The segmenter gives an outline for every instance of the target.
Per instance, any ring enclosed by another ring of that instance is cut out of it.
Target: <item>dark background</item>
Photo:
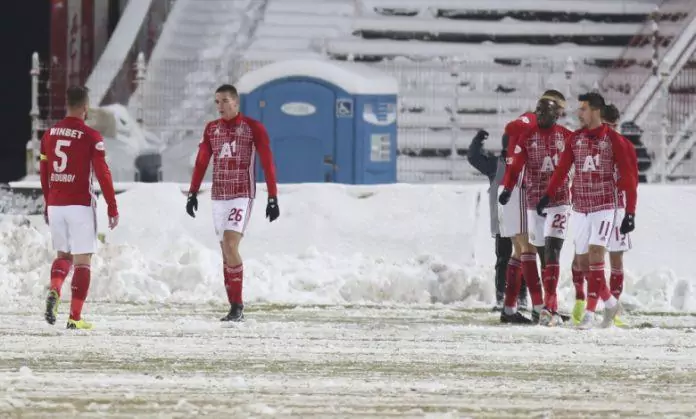
[[[35,51],[43,57],[49,57],[50,35],[50,0],[23,0],[9,2],[3,6],[0,34],[3,40],[4,58],[2,65],[3,100],[2,123],[2,138],[0,138],[0,183],[4,183],[22,178],[26,174],[25,165],[25,146],[31,135],[31,126],[29,114],[31,106],[31,79],[29,74],[31,67],[31,54]]]

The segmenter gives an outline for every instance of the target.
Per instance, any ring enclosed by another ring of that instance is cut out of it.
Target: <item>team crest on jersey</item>
[[[609,143],[607,141],[603,140],[599,142],[599,147],[601,150],[605,150],[609,147]]]
[[[522,117],[517,118],[526,124],[529,124],[530,122],[529,118],[525,116],[520,116]]]
[[[558,139],[555,144],[558,151],[563,152],[564,150],[564,146],[565,144],[563,140]]]

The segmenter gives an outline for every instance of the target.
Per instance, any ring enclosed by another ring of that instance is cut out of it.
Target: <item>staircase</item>
[[[259,23],[250,47],[246,53],[244,59],[252,67],[257,67],[256,63],[299,58],[315,58],[323,56],[322,47],[324,41],[333,38],[350,33],[351,22],[355,12],[355,0],[268,0],[263,19]]]
[[[204,121],[215,114],[211,98],[215,88],[220,84],[234,81],[230,79],[239,57],[248,46],[250,38],[263,11],[265,0],[177,0],[150,60],[143,88],[144,125],[149,129],[161,135],[184,130],[193,130],[199,136]],[[137,106],[140,92],[136,92],[131,101],[131,108]],[[169,138],[169,143],[176,142],[176,138]]]

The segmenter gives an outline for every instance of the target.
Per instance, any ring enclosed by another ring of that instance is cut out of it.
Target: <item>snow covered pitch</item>
[[[360,187],[333,185],[282,185],[280,191],[281,219],[269,225],[258,206],[241,250],[245,259],[246,323],[223,329],[218,319],[226,310],[219,257],[209,214],[210,202],[201,198],[198,218],[190,219],[184,212],[185,198],[178,185],[144,185],[119,195],[123,224],[108,234],[94,261],[92,288],[84,314],[97,328],[89,333],[64,330],[68,301],[64,301],[57,326],[48,326],[41,318],[51,256],[46,227],[36,217],[28,227],[12,216],[0,221],[0,397],[0,417],[190,417],[196,414],[212,417],[346,417],[568,417],[693,417],[696,412],[696,329],[690,210],[696,202],[695,188],[641,186],[634,249],[626,258],[625,301],[633,311],[623,318],[634,328],[580,331],[571,328],[509,327],[497,325],[497,316],[486,310],[493,302],[493,244],[488,232],[486,185],[404,185]],[[566,268],[560,284],[561,308],[570,309],[573,288]],[[562,266],[569,266],[570,248],[563,254]],[[71,295],[66,284],[63,299]]]

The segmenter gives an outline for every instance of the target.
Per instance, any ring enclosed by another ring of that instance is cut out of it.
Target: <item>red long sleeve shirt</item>
[[[518,136],[516,145],[512,151],[512,161],[507,167],[503,183],[505,189],[512,190],[518,180],[520,173],[524,168],[524,182],[526,190],[526,207],[533,210],[544,194],[565,146],[567,138],[571,135],[571,131],[564,127],[557,124],[545,130],[536,126],[530,128],[523,134]],[[567,205],[571,202],[567,177],[565,182],[549,205],[552,206]]]
[[[636,166],[633,162],[630,150],[621,136],[605,125],[592,130],[581,129],[573,133],[568,140],[557,167],[549,183],[546,193],[551,197],[555,195],[567,177],[572,164],[575,168],[575,175],[572,187],[572,202],[575,212],[588,213],[618,207],[617,189],[626,193],[626,212],[635,213],[637,198],[637,182],[635,178]]]
[[[532,127],[536,126],[537,121],[535,112],[528,112],[523,114],[514,120],[506,124],[504,132],[508,137],[508,142],[506,156],[506,167],[504,180],[513,175],[510,172],[510,166],[513,162],[514,150],[516,150],[519,139],[526,131]],[[522,179],[517,180],[517,186],[522,186]]]
[[[264,172],[269,197],[277,197],[277,185],[273,157],[267,132],[262,123],[239,113],[235,118],[230,120],[218,119],[207,124],[205,128],[203,138],[200,143],[190,186],[189,192],[198,192],[209,163],[212,156],[213,163],[212,200],[226,200],[242,197],[255,198],[256,189],[255,168],[255,157],[257,152]]]
[[[91,206],[95,204],[96,197],[92,182],[93,174],[97,179],[107,205],[108,216],[117,216],[118,212],[111,172],[105,159],[105,148],[102,136],[99,132],[86,125],[82,119],[74,117],[66,117],[44,133],[40,147],[40,176],[43,195],[47,206],[63,206],[74,205]]]

